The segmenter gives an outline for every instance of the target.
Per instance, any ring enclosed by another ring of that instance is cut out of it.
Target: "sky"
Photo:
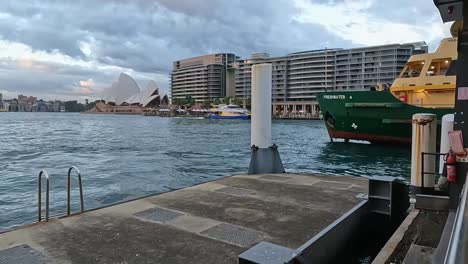
[[[248,57],[252,53],[267,52],[274,56],[300,51],[327,48],[346,48],[393,43],[405,43],[425,40],[433,51],[441,39],[449,36],[449,24],[443,24],[431,0],[394,0],[390,1],[376,0],[72,0],[3,0],[0,9],[0,92],[8,99],[21,94],[37,96],[44,99],[78,100],[93,99],[116,80],[121,72],[127,73],[134,78],[142,90],[150,79],[155,81],[164,94],[168,92],[169,76],[173,61],[216,52],[230,52],[242,57]]]

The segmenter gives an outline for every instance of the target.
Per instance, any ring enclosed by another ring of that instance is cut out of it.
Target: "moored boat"
[[[216,107],[212,108],[208,114],[208,117],[212,119],[238,119],[245,120],[250,119],[251,115],[249,111],[248,110],[237,105],[230,104],[228,105],[220,105]]]
[[[442,40],[437,50],[433,53],[413,55],[408,61],[400,75],[389,89],[385,89],[383,85],[372,91],[339,91],[318,93],[317,98],[329,135],[331,139],[362,140],[373,142],[411,144],[412,115],[419,113],[429,113],[436,114],[439,122],[444,114],[454,113],[456,82],[455,69],[457,57],[457,38],[453,37]]]

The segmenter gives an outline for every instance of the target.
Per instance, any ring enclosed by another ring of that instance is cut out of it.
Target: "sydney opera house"
[[[95,113],[117,113],[138,114],[143,112],[145,108],[155,108],[169,104],[169,99],[167,95],[160,96],[159,89],[154,81],[149,81],[145,89],[140,91],[140,89],[135,81],[127,74],[121,73],[119,77],[118,81],[114,82],[111,87],[107,89],[101,94],[100,98],[102,101],[96,103],[95,107],[88,112]]]

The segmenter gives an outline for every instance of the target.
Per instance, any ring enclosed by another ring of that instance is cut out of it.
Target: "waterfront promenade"
[[[306,175],[302,174],[277,174],[273,175],[238,175],[207,183],[87,212],[66,218],[56,219],[0,234],[0,261],[16,255],[16,263],[25,263],[21,259],[34,260],[38,263],[236,263],[239,254],[261,241],[266,241],[290,248],[296,248],[311,238],[361,201],[362,194],[367,192],[367,179],[358,177]]]

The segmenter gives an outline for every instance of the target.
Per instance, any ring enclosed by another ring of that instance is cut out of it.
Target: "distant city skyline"
[[[286,0],[270,1],[174,0],[136,1],[122,0],[94,1],[88,0],[66,1],[38,0],[34,1],[5,1],[0,12],[0,91],[7,98],[23,93],[49,99],[63,100],[93,98],[115,80],[121,72],[131,75],[141,87],[147,79],[155,80],[163,93],[167,93],[172,62],[185,58],[220,52],[230,52],[245,58],[253,53],[267,52],[275,56],[292,52],[325,48],[347,48],[394,43],[403,43],[425,40],[432,51],[441,38],[449,36],[449,24],[443,25],[431,1],[422,0],[408,1],[348,0]],[[69,13],[80,15],[70,20]]]
[[[0,91],[0,101],[1,101],[17,100],[22,97],[27,97],[25,98],[33,97],[37,99],[35,100],[52,101],[79,101],[81,100],[71,98],[70,100],[54,99],[53,97],[52,99],[46,98],[42,98],[37,96],[21,93],[15,95],[9,96],[5,96],[5,94]],[[84,103],[86,100],[86,98],[84,98],[83,101]],[[90,100],[88,99],[88,101],[92,101]]]
[[[20,94],[13,98],[4,98],[2,93],[0,93],[0,112],[80,112],[85,110],[88,106],[88,101],[86,100],[86,104],[82,104],[76,100],[70,100],[66,101],[58,100],[46,100],[33,96]]]
[[[88,98],[85,97],[81,98],[76,98],[70,97],[67,99],[55,97],[54,95],[47,96],[41,97],[41,95],[37,96],[33,95],[23,95],[26,93],[17,93],[17,94],[9,92],[6,93],[0,90],[0,101],[2,100],[7,101],[11,100],[18,99],[19,96],[27,96],[36,97],[38,101],[39,100],[48,101],[76,101],[81,103],[85,103],[87,98],[88,99],[89,103],[90,102],[96,101],[94,99],[90,97]]]

